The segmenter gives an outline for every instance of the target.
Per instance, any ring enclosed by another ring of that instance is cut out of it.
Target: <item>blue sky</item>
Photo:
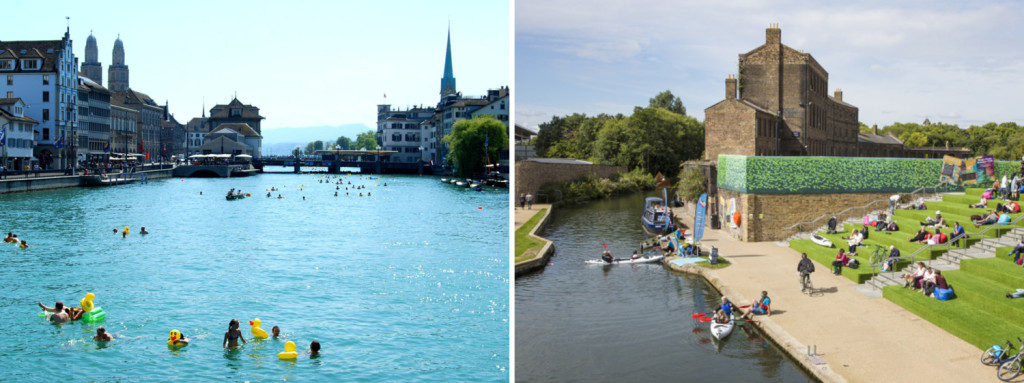
[[[465,95],[485,95],[487,89],[510,84],[510,9],[508,1],[180,1],[161,3],[130,1],[15,1],[3,1],[0,40],[58,40],[66,30],[65,16],[70,16],[71,36],[79,63],[85,62],[85,44],[91,30],[96,38],[106,86],[113,42],[121,35],[132,88],[150,95],[161,104],[168,100],[172,112],[181,123],[202,113],[204,96],[207,111],[217,103],[227,104],[236,92],[240,101],[259,107],[264,116],[263,129],[360,123],[375,127],[377,104],[386,102],[396,106],[433,105],[438,101],[449,19],[452,32],[453,68],[459,90]]]
[[[1024,1],[829,1],[819,2],[734,0],[725,2],[637,0],[633,1],[583,0],[550,1],[517,0],[515,4],[516,68],[515,123],[533,128],[559,114],[631,113],[633,107],[646,105],[649,99],[666,88],[681,98],[689,114],[703,121],[703,110],[724,98],[724,79],[737,71],[737,57],[763,44],[769,23],[779,23],[784,45],[810,53],[829,73],[829,94],[841,87],[845,101],[858,107],[861,122],[883,126],[896,122],[945,122],[962,127],[989,122],[1024,122],[1019,99],[1024,80]]]

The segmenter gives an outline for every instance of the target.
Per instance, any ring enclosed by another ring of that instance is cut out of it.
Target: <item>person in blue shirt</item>
[[[955,238],[965,233],[965,231],[963,227],[958,223],[960,222],[955,222],[954,228],[952,233],[951,234],[950,238]],[[960,239],[956,239],[956,240],[952,242],[952,245],[957,246],[959,246]]]
[[[745,318],[749,318],[755,315],[764,315],[771,316],[771,311],[770,307],[771,303],[771,300],[768,296],[767,291],[761,291],[761,298],[752,302],[750,311],[745,315]]]
[[[724,295],[721,299],[721,303],[719,307],[716,311],[716,317],[719,323],[723,323],[728,321],[731,317],[733,308],[731,303]]]

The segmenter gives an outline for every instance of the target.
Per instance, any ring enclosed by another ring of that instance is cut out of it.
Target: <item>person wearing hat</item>
[[[936,228],[946,228],[947,226],[945,221],[941,214],[941,211],[935,211],[936,217],[937,218],[927,217],[925,221],[920,223],[923,226],[933,226]]]

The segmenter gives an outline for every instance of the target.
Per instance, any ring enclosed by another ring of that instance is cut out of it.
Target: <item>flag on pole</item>
[[[144,140],[140,140],[140,142],[138,146],[138,149],[139,153],[145,153]]]
[[[0,128],[0,146],[5,146],[6,142],[6,128],[2,128],[1,130]]]
[[[108,141],[104,147],[103,150],[104,153],[108,153],[110,152],[110,148],[111,144],[110,140],[108,138]]]
[[[62,132],[61,136],[55,141],[55,145],[54,146],[58,149],[60,149],[64,147],[64,133]]]

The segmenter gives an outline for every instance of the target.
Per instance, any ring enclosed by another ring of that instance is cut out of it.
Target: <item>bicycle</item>
[[[1021,357],[1024,352],[1018,352],[1017,354],[1000,364],[997,370],[997,377],[1003,381],[1009,381],[1020,375],[1022,370],[1022,363],[1024,363],[1024,359]],[[1019,336],[1018,338],[1019,342],[1021,339]],[[1021,344],[1024,344],[1023,340]]]
[[[981,358],[981,362],[986,365],[999,365],[1014,358],[1010,356],[1010,350],[1014,348],[1010,340],[1006,340],[1007,347],[1005,348],[998,344],[992,346],[983,352]],[[1017,340],[1020,340],[1019,336]],[[1024,344],[1023,340],[1021,344]]]
[[[813,285],[810,279],[810,273],[805,272],[801,272],[797,274],[799,274],[800,278],[800,283],[802,287],[801,293],[805,293],[809,296],[813,293]]]

